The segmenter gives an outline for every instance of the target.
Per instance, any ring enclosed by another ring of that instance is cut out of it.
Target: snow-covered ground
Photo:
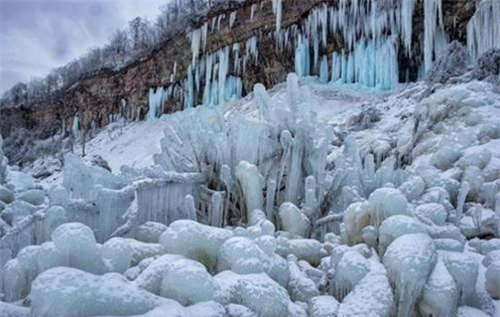
[[[500,243],[499,234],[500,204],[500,89],[487,82],[464,80],[455,84],[430,86],[422,81],[385,94],[358,86],[321,85],[313,78],[301,79],[299,87],[293,75],[268,93],[259,88],[249,97],[214,108],[201,107],[143,122],[109,125],[87,143],[87,157],[82,161],[75,155],[66,155],[64,171],[42,182],[12,168],[7,168],[5,185],[0,185],[1,282],[3,295],[0,310],[8,316],[277,316],[483,316],[498,316],[500,291]],[[114,174],[102,168],[86,165],[95,154],[106,159]]]

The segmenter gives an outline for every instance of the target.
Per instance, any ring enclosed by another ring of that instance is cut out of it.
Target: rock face
[[[79,114],[81,130],[88,131],[92,126],[101,127],[107,125],[118,113],[129,120],[142,120],[148,112],[148,97],[151,88],[162,87],[171,87],[182,94],[186,89],[186,75],[192,60],[190,32],[186,31],[169,40],[164,46],[156,50],[148,57],[138,61],[117,72],[107,70],[93,76],[83,79],[57,96],[41,104],[30,106],[23,104],[13,104],[0,109],[0,131],[7,140],[20,129],[26,129],[37,138],[46,138],[63,129],[67,132],[71,131],[71,124],[75,115]],[[212,23],[213,19],[221,18],[221,29],[210,32],[206,40],[205,52],[216,52],[222,48],[231,46],[236,43],[245,43],[253,37],[258,37],[258,61],[249,61],[241,78],[243,95],[252,90],[255,83],[260,82],[269,87],[285,80],[287,74],[294,71],[295,63],[295,47],[278,51],[275,37],[277,12],[273,8],[273,0],[248,0],[231,2],[229,6],[215,8],[206,16],[193,22],[193,29],[201,28],[205,22]],[[290,37],[294,37],[293,30],[305,28],[305,22],[312,10],[325,6],[339,6],[339,0],[284,0],[283,5],[281,30],[291,30]],[[475,10],[474,5],[465,1],[442,0],[444,27],[451,40],[465,41],[467,23]],[[401,48],[398,59],[400,78],[416,79],[418,67],[416,62],[408,59]],[[415,13],[413,17],[413,42],[418,43],[423,36],[423,1],[418,1],[415,6]],[[325,47],[320,46],[320,56],[328,55],[345,47],[342,37],[335,34]],[[161,111],[167,113],[183,109],[184,104],[168,99]],[[197,92],[194,97],[195,105],[202,101],[202,93]],[[230,14],[236,11],[236,20],[230,27]],[[319,74],[319,66],[316,66],[310,73]],[[415,56],[422,56],[415,44]]]

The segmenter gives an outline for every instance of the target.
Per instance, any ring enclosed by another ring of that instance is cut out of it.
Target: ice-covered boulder
[[[90,228],[80,223],[67,223],[58,227],[52,234],[52,240],[58,251],[62,253],[64,259],[66,260],[64,264],[66,266],[80,269],[90,273],[101,274],[105,271],[105,266],[95,240],[94,234]]]
[[[485,267],[489,267],[489,266],[491,263],[499,261],[500,263],[500,250],[495,250],[488,253],[487,254],[484,258],[482,262]]]
[[[445,208],[442,204],[434,203],[429,203],[425,204],[421,204],[415,209],[414,214],[417,218],[430,221],[435,224],[439,226],[444,225],[447,219],[448,215]]]
[[[285,258],[286,258],[291,254],[295,255],[299,260],[304,260],[314,265],[318,265],[321,261],[321,259],[327,255],[326,250],[324,250],[322,245],[319,241],[312,239],[294,239],[292,240],[281,237],[277,239],[278,243],[276,253]]]
[[[33,189],[39,189],[40,187],[39,183],[30,175],[27,173],[19,171],[10,170],[7,176],[6,180],[7,184],[6,186],[16,193],[21,193]]]
[[[179,220],[172,223],[164,233],[160,236],[160,242],[167,253],[180,254],[200,262],[204,264],[209,270],[213,270],[216,266],[217,256],[219,249],[226,240],[232,237],[233,233],[230,230],[211,227],[189,220]]]
[[[132,266],[136,265],[145,259],[163,254],[163,246],[158,243],[146,243],[133,239],[125,239],[133,249],[132,259],[130,265]]]
[[[379,254],[383,256],[388,246],[395,240],[401,236],[408,234],[427,233],[425,226],[421,222],[414,218],[408,216],[398,215],[389,218],[383,221],[379,229],[379,236],[378,240],[379,242],[378,246]]]
[[[500,240],[499,238],[496,238],[485,241],[484,240],[481,244],[479,252],[483,255],[486,255],[493,251],[500,251]]]
[[[186,259],[181,255],[166,254],[159,257],[155,259],[151,258],[152,260],[147,267],[142,270],[134,281],[133,283],[137,286],[150,292],[157,295],[160,295],[161,283],[163,279],[166,275],[168,271],[172,266],[174,262],[181,259]],[[147,264],[143,260],[140,264]]]
[[[436,316],[451,317],[455,316],[458,305],[458,300],[459,296],[456,284],[453,278],[447,269],[442,260],[438,260],[431,274],[428,279],[424,288],[422,298],[418,306],[420,314],[423,316]]]
[[[307,216],[298,208],[294,204],[289,202],[285,202],[280,206],[279,213],[280,219],[284,230],[302,237],[307,237],[311,224]]]
[[[419,198],[423,193],[426,185],[422,177],[418,176],[411,176],[410,178],[399,187],[399,189],[407,199],[410,202]]]
[[[370,266],[367,259],[358,252],[354,251],[348,251],[343,254],[335,267],[334,285],[336,296],[339,300],[343,299],[366,275],[370,270]]]
[[[460,158],[460,150],[457,144],[448,144],[441,147],[433,154],[432,158],[432,162],[434,166],[443,171],[448,170],[452,165],[454,163]]]
[[[399,317],[410,316],[414,310],[427,279],[433,268],[436,261],[435,247],[431,238],[426,234],[408,234],[399,237],[390,244],[383,257],[383,262],[387,270],[388,277],[395,290],[395,295],[397,306],[397,314]]]
[[[496,260],[489,265],[486,271],[485,276],[486,281],[485,284],[486,289],[492,298],[496,299],[500,299],[500,260]]]
[[[308,303],[308,313],[310,317],[337,317],[338,312],[340,303],[334,298],[336,297],[325,295],[321,296],[317,296],[312,298]]]
[[[155,222],[147,222],[137,227],[134,238],[138,240],[147,243],[158,243],[161,235],[167,230],[167,226],[163,224]]]
[[[393,311],[394,300],[391,288],[385,270],[381,264],[373,261],[369,263],[371,267],[370,271],[343,300],[339,307],[338,316],[341,317],[355,317],[372,316],[377,317],[390,316]]]
[[[495,214],[492,210],[484,208],[479,205],[475,205],[477,206],[472,207],[467,211],[467,215],[462,218],[459,223],[460,230],[466,237],[470,239],[474,237],[488,236],[489,235],[494,236],[498,236],[499,222],[499,216]]]
[[[492,317],[479,309],[473,307],[467,306],[460,306],[459,308],[456,316],[459,317]]]
[[[208,272],[204,266],[200,263],[189,259],[179,259],[172,263],[162,280],[160,288],[160,296],[170,298],[175,300],[183,305],[190,305],[211,300],[222,301],[222,293],[220,286]]]
[[[45,200],[46,194],[47,193],[43,190],[39,189],[33,189],[26,191],[19,194],[18,199],[25,201],[35,206],[38,206],[43,204]]]
[[[9,189],[0,184],[0,201],[2,201],[6,204],[8,204],[14,201],[15,198],[13,192]]]
[[[107,271],[119,273],[123,274],[127,270],[131,264],[132,259],[134,250],[130,244],[126,239],[116,237],[112,238],[104,243],[101,248],[101,253],[107,267]]]
[[[173,301],[156,296],[146,291],[136,287],[127,282],[125,278],[115,273],[98,276],[71,268],[58,267],[46,271],[37,277],[32,286],[31,297],[31,315],[39,317],[87,317],[103,315],[129,316],[146,313],[161,304],[174,303]]]
[[[371,216],[373,219],[381,222],[385,219],[395,215],[408,215],[408,202],[405,196],[401,192],[400,190],[392,188],[379,188],[372,193],[369,197],[368,201],[374,209],[375,214]]]
[[[472,151],[466,154],[455,164],[459,167],[464,170],[468,167],[473,166],[477,167],[481,170],[485,168],[490,162],[492,157],[492,153],[487,149],[480,149],[482,150]]]
[[[464,248],[464,244],[463,242],[452,239],[434,239],[434,243],[436,247],[437,250],[451,251],[458,252],[463,252]]]
[[[227,240],[220,248],[217,258],[217,271],[221,271],[230,270],[239,274],[262,273],[266,273],[274,280],[284,287],[287,283],[288,279],[288,269],[286,261],[281,257],[274,253],[276,249],[276,242],[273,237],[268,236],[259,237],[257,243],[245,237],[234,237]],[[263,245],[262,249],[259,245]]]
[[[447,269],[455,281],[458,291],[460,295],[459,300],[459,305],[470,305],[475,303],[474,297],[476,292],[474,287],[470,285],[476,285],[479,269],[479,261],[469,254],[456,252],[442,252],[442,259]]]
[[[2,317],[29,317],[30,315],[30,309],[29,307],[25,307],[14,304],[8,303],[1,301],[0,302],[0,312],[2,312]]]
[[[237,304],[230,304],[225,306],[226,312],[226,317],[259,317],[257,314],[247,307]]]
[[[262,316],[276,317],[287,316],[288,312],[288,307],[290,300],[288,293],[285,289],[275,282],[265,274],[250,274],[248,275],[241,276],[237,285],[237,302],[247,307]]]
[[[235,304],[240,304],[248,308],[259,316],[288,316],[288,306],[291,302],[288,293],[285,288],[276,283],[264,273],[242,275],[229,271],[224,271],[214,276],[214,280],[220,285],[223,297],[227,302]]]

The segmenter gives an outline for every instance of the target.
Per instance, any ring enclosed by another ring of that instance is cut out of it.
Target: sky
[[[128,22],[139,15],[154,21],[159,12],[159,7],[167,2],[167,0],[0,0],[0,95],[19,81],[27,81],[33,77],[42,77],[48,74],[51,69],[62,66],[73,59],[85,54],[90,48],[104,45],[116,29],[126,27]]]

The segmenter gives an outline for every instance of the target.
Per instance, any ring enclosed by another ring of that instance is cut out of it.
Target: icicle
[[[328,59],[326,55],[324,56],[323,56],[320,67],[320,75],[319,79],[321,83],[327,83],[329,79],[329,78]]]
[[[274,210],[274,203],[276,194],[277,182],[272,179],[268,179],[267,184],[266,208],[266,211],[267,219],[272,222],[273,222]]]
[[[442,9],[441,0],[424,0],[424,58],[425,72],[427,72],[431,69],[434,58],[435,48],[435,38],[438,28],[442,28],[443,26]]]
[[[193,69],[191,63],[188,67],[187,89],[186,107],[186,108],[190,108],[194,106],[195,104],[195,91],[193,75]]]
[[[229,47],[222,48],[224,49],[219,50],[219,62],[218,83],[218,87],[219,85],[218,92],[218,104],[223,104],[226,100],[225,101],[226,82],[227,76],[229,69]]]
[[[402,42],[404,43],[406,51],[410,57],[411,56],[412,42],[412,33],[413,27],[412,23],[414,10],[416,2],[416,0],[401,0],[400,3],[400,17],[401,21],[400,22],[401,28],[400,33],[401,31]]]
[[[308,76],[310,73],[310,63],[309,44],[308,39],[299,34],[297,49],[295,53],[295,73],[300,77]]]
[[[253,22],[254,20],[255,12],[256,8],[256,4],[252,4],[251,9],[250,21]]]
[[[206,50],[206,48],[208,33],[208,24],[209,23],[205,22],[202,28],[202,37],[201,39],[203,52],[207,51]]]
[[[229,24],[230,29],[232,29],[232,28],[234,24],[236,19],[237,11],[235,11],[230,13]]]
[[[206,62],[205,85],[203,97],[203,104],[205,105],[209,105],[211,101],[212,79],[213,58],[213,57],[212,53],[206,57]]]
[[[210,225],[216,227],[222,227],[223,225],[223,196],[221,192],[217,192],[212,195],[211,202],[210,215],[209,220],[210,218]]]
[[[75,140],[79,139],[79,118],[78,114],[73,118],[72,129],[72,133]]]
[[[281,30],[282,16],[282,9],[283,11],[282,4],[282,0],[273,0],[272,2],[273,8],[273,12],[276,16],[276,33],[277,33]]]
[[[196,67],[196,62],[198,58],[200,52],[200,48],[202,35],[202,30],[200,29],[196,29],[191,32],[191,41],[192,65]]]
[[[463,208],[468,194],[470,190],[470,186],[468,182],[463,182],[461,187],[459,191],[459,194],[457,200],[457,209],[456,207],[457,214],[456,225],[458,225],[463,216]]]

